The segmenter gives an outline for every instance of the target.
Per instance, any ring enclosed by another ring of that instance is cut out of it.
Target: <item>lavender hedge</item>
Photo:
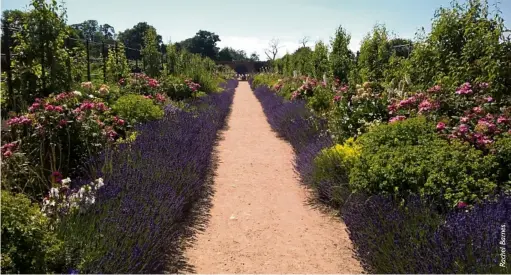
[[[333,145],[331,138],[325,134],[326,130],[326,126],[325,122],[315,118],[311,112],[306,108],[305,101],[286,101],[281,97],[274,93],[266,86],[261,86],[254,89],[254,93],[260,102],[269,123],[273,129],[275,131],[292,145],[296,154],[295,165],[295,169],[300,175],[304,184],[311,184],[314,159],[319,152],[323,149]],[[334,183],[328,182],[322,182],[317,187],[317,192],[321,199],[328,200]]]
[[[511,226],[511,199],[509,195],[502,195],[491,201],[478,205],[472,210],[459,209],[453,210],[439,209],[439,204],[415,197],[410,199],[405,207],[398,201],[381,196],[368,197],[362,194],[353,194],[341,208],[342,217],[347,226],[347,230],[354,245],[356,254],[367,272],[383,273],[511,273],[511,258],[507,254],[505,268],[499,266],[503,247],[509,251],[509,234]],[[262,86],[254,89],[254,93],[261,103],[269,124],[281,136],[290,142],[296,153],[295,166],[305,184],[310,184],[314,158],[323,149],[333,144],[330,138],[322,134],[325,129],[324,124],[320,123],[308,112],[304,102],[286,102],[267,87]],[[333,182],[315,183],[319,198],[328,203],[332,197]],[[502,228],[502,224],[505,228],[504,234]],[[503,239],[505,245],[500,244]]]
[[[367,197],[360,195],[355,195],[343,206],[342,215],[360,260],[366,271],[379,274],[388,273],[417,273],[421,274],[442,273],[470,274],[475,273],[511,273],[511,260],[508,254],[506,259],[502,259],[502,248],[509,250],[509,229],[511,225],[511,196],[503,195],[475,206],[473,210],[458,209],[450,212],[446,215],[440,214],[434,202],[414,197],[409,199],[406,207],[400,206],[398,201],[382,196]],[[500,266],[503,260],[504,267]]]
[[[97,168],[95,177],[104,177],[105,186],[98,195],[96,203],[88,214],[72,216],[64,222],[60,232],[66,243],[75,243],[75,246],[68,249],[68,253],[73,256],[74,262],[68,266],[80,272],[89,273],[162,273],[168,271],[168,263],[176,261],[174,253],[179,239],[183,231],[181,227],[191,208],[200,197],[205,188],[212,165],[212,151],[217,138],[217,133],[225,124],[232,100],[237,81],[230,81],[224,86],[225,92],[201,98],[190,104],[193,111],[185,111],[169,105],[165,110],[166,114],[163,119],[140,125],[137,130],[139,134],[133,144],[122,144],[119,150],[103,152],[99,159],[94,164]]]

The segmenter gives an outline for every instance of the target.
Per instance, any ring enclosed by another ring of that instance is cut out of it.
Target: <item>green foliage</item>
[[[141,95],[129,94],[120,97],[117,101],[111,108],[120,116],[124,118],[129,122],[133,124],[150,120],[158,119],[164,116],[163,110],[150,99],[145,98]]]
[[[145,31],[144,37],[144,46],[141,52],[143,56],[145,66],[144,71],[147,75],[154,78],[160,75],[161,52],[160,54],[156,38],[157,36],[155,28],[150,28]]]
[[[508,93],[511,82],[511,55],[509,51],[509,40],[502,39],[504,27],[503,19],[497,14],[491,15],[487,1],[472,0],[462,5],[455,2],[451,8],[441,8],[435,14],[430,33],[419,38],[419,42],[414,48],[407,68],[413,83],[419,88],[424,89],[439,84],[452,91],[463,82],[487,82],[492,84],[493,97],[499,99],[503,94]]]
[[[329,130],[336,142],[341,143],[351,137],[355,137],[365,133],[370,126],[374,124],[378,124],[388,120],[387,101],[386,95],[383,92],[383,87],[377,83],[367,82],[363,86],[357,85],[355,90],[352,88],[344,93],[339,101],[335,102],[333,107],[328,114],[328,124]]]
[[[245,51],[243,50],[236,50],[230,47],[225,47],[219,51],[217,59],[219,61],[244,61],[249,60]]]
[[[308,106],[316,113],[319,114],[325,114],[329,109],[331,105],[333,93],[331,89],[330,89],[326,87],[318,86],[314,89],[313,94],[313,96],[309,97],[307,101]]]
[[[252,83],[253,87],[256,87],[264,85],[267,86],[271,87],[276,84],[279,79],[279,75],[275,74],[272,74],[267,73],[263,74],[259,74],[255,75]]]
[[[108,51],[108,55],[106,61],[106,65],[107,81],[110,82],[116,83],[119,79],[128,77],[130,70],[130,66],[129,68],[127,57],[126,59],[124,44],[118,42],[117,49],[114,47],[110,47]]]
[[[411,194],[425,195],[443,198],[449,206],[454,206],[461,201],[473,203],[485,198],[496,190],[495,173],[498,164],[494,155],[486,155],[468,145],[455,142],[450,143],[436,136],[433,124],[429,123],[423,117],[419,117],[399,122],[378,126],[362,136],[356,141],[362,147],[360,160],[354,166],[350,175],[350,185],[354,190],[376,194],[390,194],[400,199],[404,199]]]
[[[359,71],[362,81],[383,81],[384,77],[384,71],[386,70],[388,61],[391,55],[390,46],[388,42],[388,33],[386,27],[383,25],[376,25],[371,32],[363,39],[358,60]]]
[[[30,202],[30,200],[21,194],[13,194],[6,190],[2,190],[1,195],[1,213],[2,221],[1,225],[2,231],[1,236],[2,240],[1,247],[1,261],[2,273],[21,273],[25,274],[34,273],[52,273],[58,270],[59,265],[63,259],[60,256],[60,251],[62,244],[50,230],[48,220],[40,211],[38,206]]]
[[[145,41],[144,37],[148,30],[150,29],[156,32],[155,28],[145,22],[140,22],[131,28],[119,33],[118,36],[118,40],[123,42],[124,46],[134,49],[142,49],[145,45]],[[138,59],[136,60],[141,60],[140,51],[127,51],[126,54],[128,59],[133,60]],[[162,44],[162,39],[161,35],[155,35],[154,39],[155,39],[154,43],[158,45]]]
[[[326,185],[331,185],[331,194],[328,199],[330,204],[340,206],[342,206],[347,197],[352,193],[349,186],[349,173],[355,163],[358,159],[360,154],[360,149],[358,145],[352,141],[354,139],[348,139],[344,145],[338,144],[326,149],[324,149],[315,157],[311,186],[315,189],[319,191]]]
[[[70,28],[65,24],[66,10],[55,1],[32,0],[30,4],[31,10],[26,12],[4,13],[4,16],[12,16],[3,19],[4,23],[11,24],[22,29],[13,33],[11,37],[13,41],[11,66],[13,77],[13,94],[7,94],[8,102],[7,109],[18,111],[28,108],[28,102],[39,96],[48,96],[51,92],[65,88],[70,88],[70,80],[75,77],[73,67],[81,62],[71,62],[82,55],[82,48],[65,49],[65,38],[70,34]]]
[[[323,75],[327,73],[329,69],[328,50],[328,46],[323,43],[322,41],[318,41],[315,46],[314,53],[313,51],[312,58],[312,62],[314,70],[314,77],[318,79],[322,79]]]
[[[343,83],[347,83],[350,70],[351,70],[353,61],[353,55],[349,48],[351,37],[343,27],[340,25],[336,31],[334,39],[332,39],[331,43],[332,51],[330,55],[330,71],[333,76],[338,79]]]
[[[499,182],[505,183],[502,189],[507,190],[511,190],[511,135],[507,134],[498,139],[495,143],[493,148],[496,157],[499,163]]]
[[[218,35],[215,34],[215,33],[203,30],[199,30],[194,37],[185,40],[181,42],[177,43],[178,49],[183,49],[192,53],[201,55],[203,57],[207,57],[212,59],[216,59],[218,55],[219,50],[216,43],[221,41]]]

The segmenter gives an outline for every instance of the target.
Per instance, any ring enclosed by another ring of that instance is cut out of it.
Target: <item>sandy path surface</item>
[[[294,172],[292,163],[294,156],[290,145],[276,136],[267,122],[261,106],[246,82],[241,82],[235,93],[232,112],[228,121],[228,129],[223,132],[223,138],[217,146],[219,161],[214,187],[215,193],[212,199],[211,217],[205,231],[196,236],[196,240],[186,252],[188,263],[193,266],[196,273],[358,273],[363,272],[358,262],[352,258],[351,245],[343,223],[337,218],[323,214],[307,204],[308,191],[301,186]]]

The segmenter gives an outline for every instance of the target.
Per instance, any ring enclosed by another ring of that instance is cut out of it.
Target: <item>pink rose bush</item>
[[[25,114],[7,119],[8,130],[3,134],[2,157],[2,168],[8,169],[2,171],[10,177],[2,177],[2,182],[17,181],[24,181],[20,178],[27,173],[16,168],[15,162],[21,159],[10,159],[16,154],[20,155],[23,161],[37,176],[32,175],[31,180],[38,179],[36,185],[49,187],[64,175],[68,176],[73,174],[73,169],[101,150],[106,146],[113,143],[116,139],[125,135],[128,126],[121,117],[114,116],[110,108],[101,98],[91,98],[77,91],[72,92],[65,92],[42,99],[37,98]],[[58,175],[50,171],[60,171]]]
[[[467,142],[480,149],[485,149],[494,142],[495,138],[505,133],[509,133],[511,129],[509,121],[511,110],[505,103],[498,103],[491,95],[489,91],[491,84],[484,82],[474,84],[467,82],[460,85],[454,92],[445,90],[440,85],[436,85],[424,92],[419,92],[411,96],[400,99],[391,99],[390,104],[386,107],[391,117],[389,122],[396,121],[396,117],[409,117],[419,115],[425,115],[430,119],[437,122],[437,131],[443,136],[449,139],[456,139]]]
[[[127,92],[132,93],[144,95],[154,95],[162,91],[161,85],[159,81],[148,76],[142,73],[133,73],[127,78],[123,78],[118,81],[118,83],[121,87],[121,88]]]

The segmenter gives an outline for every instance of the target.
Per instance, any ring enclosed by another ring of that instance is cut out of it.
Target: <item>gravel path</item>
[[[307,204],[309,192],[301,186],[294,172],[292,163],[294,156],[291,146],[285,141],[278,138],[267,122],[261,106],[252,92],[247,82],[241,82],[235,93],[232,112],[228,121],[228,128],[223,133],[223,138],[217,147],[219,162],[216,173],[210,220],[205,230],[196,236],[196,240],[186,252],[187,260],[197,273],[358,273],[363,272],[358,262],[352,257],[351,244],[343,224],[338,218],[324,214]]]

